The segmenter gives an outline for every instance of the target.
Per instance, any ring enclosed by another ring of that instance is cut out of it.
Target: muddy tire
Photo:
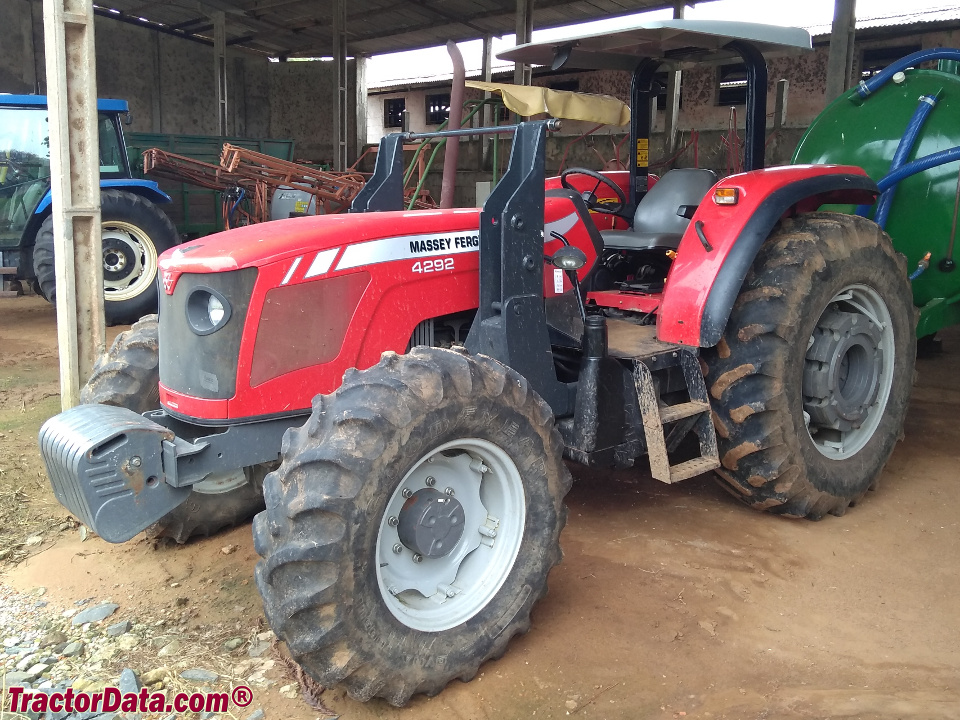
[[[98,359],[90,378],[81,391],[81,402],[119,406],[141,413],[159,408],[158,331],[158,315],[149,315],[136,322],[129,330],[119,334],[108,352]],[[197,484],[186,501],[147,530],[149,537],[171,537],[180,544],[195,536],[208,536],[220,530],[243,522],[263,508],[262,481],[268,469],[264,465],[226,473],[219,473]]]
[[[158,289],[156,281],[158,266],[158,255],[177,244],[179,239],[176,228],[166,215],[152,202],[141,196],[117,190],[102,190],[101,195],[101,215],[104,274],[104,312],[107,325],[131,323],[143,316],[157,311]],[[33,252],[34,271],[42,295],[53,304],[56,300],[53,217],[48,216],[38,231]]]
[[[905,262],[879,227],[862,218],[831,213],[814,213],[783,221],[761,248],[733,309],[721,343],[703,353],[722,465],[717,471],[726,487],[750,506],[780,514],[818,519],[828,513],[841,515],[875,484],[902,433],[914,372],[915,342],[914,308]]]
[[[337,392],[315,398],[308,423],[285,433],[281,468],[267,476],[264,489],[267,509],[254,519],[254,546],[261,557],[255,575],[268,620],[297,662],[323,686],[342,684],[353,698],[363,701],[379,696],[400,707],[415,693],[437,694],[452,679],[470,680],[484,661],[501,656],[512,636],[528,631],[532,606],[546,593],[548,572],[560,561],[559,535],[567,517],[563,501],[572,480],[561,458],[562,446],[550,408],[517,373],[490,359],[436,348],[417,348],[407,355],[385,354],[377,366],[361,372],[349,371]],[[430,516],[448,518],[431,525]]]

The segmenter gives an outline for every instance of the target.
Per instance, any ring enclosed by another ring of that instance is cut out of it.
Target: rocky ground
[[[297,673],[278,651],[273,632],[256,627],[243,633],[236,625],[193,623],[199,609],[185,596],[150,614],[132,612],[122,597],[82,598],[67,607],[49,601],[44,586],[25,594],[0,585],[0,632],[2,639],[0,666],[6,696],[2,708],[10,710],[9,689],[16,686],[50,695],[71,688],[76,692],[102,693],[107,686],[118,687],[121,693],[138,693],[144,687],[151,693],[163,693],[168,703],[177,692],[228,692],[241,685],[252,689],[255,696],[271,687],[288,700],[302,697],[324,717],[334,716],[318,700],[319,691],[301,676],[304,686],[289,677]],[[31,720],[139,720],[155,717],[173,720],[178,717],[213,720],[217,713],[104,713],[98,710],[82,712],[27,712]],[[264,708],[255,703],[245,708],[231,705],[226,716],[248,720],[265,720]]]

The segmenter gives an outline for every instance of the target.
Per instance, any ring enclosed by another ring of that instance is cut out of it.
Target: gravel
[[[256,704],[267,703],[280,685],[290,692],[284,682],[277,682],[284,668],[270,656],[276,641],[272,633],[263,632],[245,637],[235,636],[240,623],[188,626],[193,604],[171,602],[168,607],[150,607],[155,617],[130,618],[131,610],[107,598],[85,598],[57,607],[57,601],[37,605],[44,589],[22,594],[0,584],[0,683],[8,688],[19,685],[34,693],[63,692],[70,688],[91,693],[103,692],[105,687],[118,687],[122,693],[139,692],[141,688],[165,693],[169,702],[176,691],[228,691],[240,684],[253,688]],[[101,713],[31,712],[17,717],[33,720],[205,720],[233,717],[248,720],[267,720],[263,710],[240,708],[230,705],[230,715],[213,715],[205,713]],[[245,646],[255,647],[256,657],[246,657],[235,651]],[[0,718],[10,717],[10,700],[4,698]],[[107,626],[103,621],[116,614],[116,622]]]

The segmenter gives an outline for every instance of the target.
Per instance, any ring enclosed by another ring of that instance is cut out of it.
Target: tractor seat
[[[641,250],[657,248],[676,249],[690,221],[676,214],[682,205],[696,206],[700,204],[717,181],[717,176],[713,171],[705,169],[675,169],[666,173],[643,197],[636,208],[632,229],[626,230],[608,230],[600,232],[606,249]]]

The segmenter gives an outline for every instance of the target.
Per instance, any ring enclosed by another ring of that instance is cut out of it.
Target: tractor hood
[[[479,226],[479,208],[425,210],[328,215],[287,219],[258,224],[210,235],[167,251],[160,259],[161,270],[176,273],[200,273],[223,272],[263,266],[314,251],[333,250],[370,241],[415,235],[429,235],[466,230],[477,230]]]

